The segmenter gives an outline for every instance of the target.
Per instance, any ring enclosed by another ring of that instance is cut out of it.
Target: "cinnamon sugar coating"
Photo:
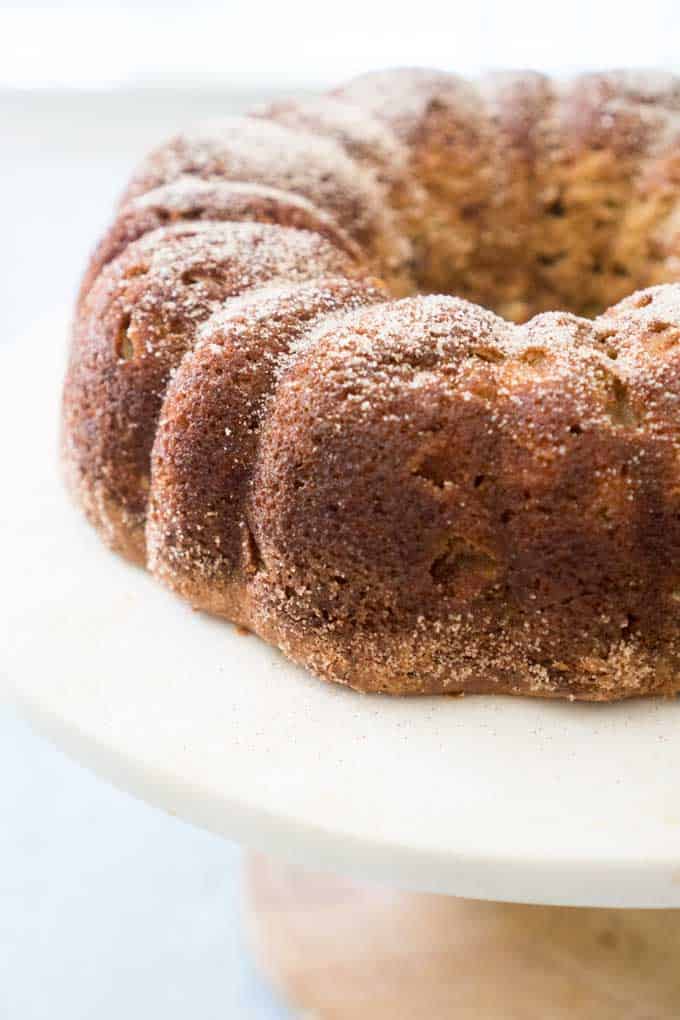
[[[85,274],[79,295],[82,300],[104,267],[134,241],[163,226],[180,222],[252,222],[267,223],[313,231],[326,238],[358,261],[362,258],[362,250],[332,218],[303,197],[277,189],[256,184],[218,180],[207,181],[191,176],[185,176],[143,194],[128,203],[99,242]]]
[[[198,327],[229,298],[271,282],[305,280],[327,271],[350,276],[357,271],[355,262],[317,233],[261,224],[210,222],[169,226],[143,236],[104,268],[85,298],[77,317],[64,396],[64,446],[68,480],[92,522],[99,527],[111,546],[136,560],[145,561],[144,528],[150,481],[150,456],[165,390],[173,372],[193,343]]]
[[[636,72],[597,73],[557,82],[535,73],[495,73],[473,83],[442,72],[408,69],[365,75],[322,97],[287,101],[177,137],[151,154],[132,180],[113,224],[93,255],[79,298],[64,399],[63,448],[69,485],[87,515],[113,548],[142,563],[190,603],[253,630],[321,677],[364,690],[397,693],[505,693],[599,701],[680,690],[677,612],[680,600],[680,207],[680,83],[673,75]]]
[[[409,288],[408,271],[409,245],[399,231],[394,213],[385,199],[385,190],[372,174],[356,163],[336,141],[304,131],[293,130],[275,122],[254,117],[232,117],[197,127],[186,134],[178,136],[151,153],[133,177],[124,197],[123,203],[158,186],[189,174],[205,180],[223,180],[252,183],[285,191],[306,199],[329,216],[355,240],[372,260],[374,271],[394,281],[399,292]]]

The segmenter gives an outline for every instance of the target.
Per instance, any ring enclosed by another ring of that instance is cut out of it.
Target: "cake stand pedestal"
[[[141,571],[112,556],[66,500],[57,471],[58,398],[64,357],[59,332],[52,324],[0,357],[0,424],[5,439],[1,539],[5,601],[0,634],[9,693],[31,722],[69,753],[116,784],[156,805],[298,868],[386,884],[354,886],[255,864],[249,870],[251,930],[264,966],[301,1005],[326,1017],[452,1017],[530,1020],[593,1019],[658,1020],[680,1016],[678,912],[680,901],[680,700],[596,706],[504,698],[406,699],[370,697],[318,682],[255,638],[191,610]],[[501,906],[498,901],[541,907]]]
[[[262,970],[290,1004],[309,1016],[339,1020],[396,1020],[421,1017],[434,1020],[674,1020],[680,1016],[680,910],[615,910],[510,904],[396,891],[392,888],[301,872],[252,854],[246,872],[246,929],[253,952]]]

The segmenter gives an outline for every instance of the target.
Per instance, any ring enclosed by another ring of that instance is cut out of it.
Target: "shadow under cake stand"
[[[141,571],[111,555],[66,500],[57,469],[58,393],[64,355],[54,328],[39,330],[2,359],[5,466],[3,575],[7,603],[0,636],[12,698],[34,725],[80,761],[136,796],[254,849],[246,871],[247,931],[265,970],[296,1006],[328,1018],[482,1018],[486,1020],[667,1020],[680,1014],[680,701],[653,700],[601,706],[480,697],[407,700],[364,696],[318,682],[255,638],[189,609]]]

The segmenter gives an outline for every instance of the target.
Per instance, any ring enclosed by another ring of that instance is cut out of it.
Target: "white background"
[[[17,343],[29,321],[69,304],[87,254],[135,160],[150,143],[189,119],[247,106],[275,88],[312,88],[369,67],[421,63],[467,72],[490,66],[530,66],[551,70],[620,65],[677,67],[680,23],[678,0],[645,4],[481,2],[443,5],[342,3],[233,4],[202,9],[171,6],[69,9],[59,6],[0,9],[0,153],[3,239],[0,249],[1,343]],[[283,1017],[284,1013],[258,981],[241,946],[238,919],[238,850],[107,787],[37,738],[0,705],[0,1020],[164,1020]]]
[[[425,64],[467,71],[486,66],[557,68],[614,65],[675,65],[678,60],[678,6],[676,0],[651,0],[647,3],[604,0],[566,0],[560,3],[532,0],[418,0],[382,2],[363,0],[289,0],[285,2],[250,1],[207,6],[162,4],[143,7],[131,3],[115,5],[115,10],[93,2],[77,12],[56,4],[46,9],[26,4],[5,14],[6,30],[0,38],[0,79],[16,84],[91,83],[187,78],[208,80],[241,78],[295,82],[325,81],[377,66]]]

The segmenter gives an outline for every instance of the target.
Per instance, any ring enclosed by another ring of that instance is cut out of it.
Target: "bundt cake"
[[[403,70],[365,75],[320,98],[285,101],[179,135],[153,152],[134,175],[113,224],[92,257],[79,294],[63,406],[63,455],[69,487],[110,547],[141,564],[192,604],[254,631],[320,676],[366,691],[418,694],[495,692],[602,701],[680,690],[680,194],[680,78],[656,73],[603,72],[557,82],[535,73],[493,74],[473,83],[439,71]]]

